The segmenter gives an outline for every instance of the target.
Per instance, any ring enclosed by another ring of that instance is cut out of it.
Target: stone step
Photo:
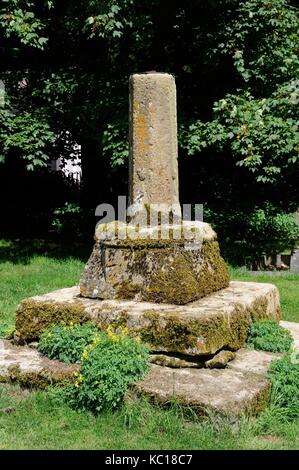
[[[265,378],[257,374],[229,369],[194,369],[196,368],[173,369],[156,365],[152,365],[149,374],[136,387],[139,394],[143,394],[150,398],[156,403],[164,404],[174,401],[189,406],[199,414],[206,414],[210,412],[220,413],[221,415],[238,416],[243,414],[256,415],[263,410],[267,403],[270,391],[270,382]]]
[[[104,330],[108,325],[117,326],[121,325],[127,327],[132,333],[140,336],[143,342],[147,343],[153,351],[179,353],[190,355],[213,354],[223,348],[236,350],[243,346],[248,333],[248,328],[252,321],[263,318],[279,320],[280,314],[279,292],[274,285],[251,282],[231,282],[228,288],[219,291],[201,299],[183,306],[132,301],[91,299],[79,297],[79,286],[58,290],[44,295],[36,296],[25,300],[17,307],[16,322],[17,333],[22,341],[32,341],[38,338],[43,331],[52,324],[62,321],[84,322],[90,320],[96,322]]]
[[[280,321],[280,325],[284,328],[290,331],[290,332],[293,337],[294,341],[299,341],[299,323],[295,322],[284,321]]]
[[[173,400],[192,407],[198,414],[205,414],[211,411],[228,415],[239,415],[243,413],[256,414],[263,409],[267,401],[270,387],[269,382],[264,378],[256,374],[230,369],[194,369],[190,368],[174,369],[151,364],[151,370],[144,380],[138,383],[135,388],[138,394],[145,394],[161,404]],[[27,346],[15,346],[9,341],[0,341],[0,382],[16,382],[23,386],[30,388],[45,388],[49,385],[71,383],[74,379],[74,373],[79,371],[79,365],[70,365],[44,357],[35,350]]]
[[[56,360],[51,360],[41,355],[38,351],[27,346],[17,346],[6,340],[0,341],[0,382],[17,382],[22,385],[28,387],[44,388],[49,385],[61,383],[71,383],[74,379],[74,373],[79,370],[80,366],[75,364],[66,364]]]
[[[227,368],[230,369],[243,372],[248,372],[264,376],[266,376],[272,360],[280,358],[283,354],[279,353],[275,353],[262,351],[259,351],[242,348],[236,352],[236,357],[232,361],[228,363]]]

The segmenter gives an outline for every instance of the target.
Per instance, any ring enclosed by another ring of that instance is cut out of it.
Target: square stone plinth
[[[132,335],[139,336],[143,342],[147,343],[152,351],[160,351],[186,354],[190,355],[213,354],[223,348],[236,350],[242,347],[247,337],[249,327],[252,322],[259,319],[274,319],[278,321],[280,317],[280,308],[279,293],[275,285],[250,282],[231,282],[229,287],[199,300],[183,306],[132,301],[88,299],[80,297],[78,286],[55,291],[51,293],[30,298],[21,302],[17,309],[16,322],[17,334],[21,341],[31,341],[37,339],[43,331],[51,325],[61,321],[70,322],[81,322],[92,321],[98,324],[102,329],[106,329],[109,325],[116,329],[120,326],[127,328]]]

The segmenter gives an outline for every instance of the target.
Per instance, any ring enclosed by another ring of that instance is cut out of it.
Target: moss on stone
[[[132,283],[129,281],[124,281],[122,282],[116,286],[116,293],[117,293],[116,297],[120,299],[129,300],[133,299],[137,295],[140,290],[140,286]]]
[[[160,354],[155,354],[151,356],[150,361],[151,363],[166,367],[175,368],[200,368],[204,367],[204,362],[202,358],[201,362],[193,357],[190,361],[190,356],[186,356],[182,355],[178,357],[172,355]]]
[[[170,255],[169,251],[162,250],[156,253],[159,260],[160,270],[151,276],[150,284],[145,290],[142,295],[142,300],[153,302],[162,303],[185,304],[194,301],[220,289],[228,287],[229,283],[229,273],[225,262],[220,254],[218,241],[205,241],[202,246],[201,253],[202,263],[199,276],[196,276],[192,258],[189,251],[183,251],[176,253],[172,262],[169,262],[167,266],[163,266],[163,259],[167,259]]]
[[[251,315],[252,321],[256,321],[269,318],[268,314],[267,314],[269,302],[269,299],[266,297],[258,299],[254,302],[252,309],[252,313]],[[280,305],[278,305],[276,313],[275,318],[278,322],[281,318],[281,309]],[[271,315],[271,319],[273,319],[273,315]]]
[[[231,351],[223,350],[222,350],[209,360],[205,362],[205,366],[209,368],[225,368],[228,363],[236,357],[236,353]]]
[[[8,376],[5,378],[5,382],[18,383],[21,387],[41,389],[45,389],[50,386],[59,384],[61,386],[65,386],[74,383],[76,379],[75,375],[70,374],[67,376],[63,372],[50,374],[48,371],[27,372],[23,372],[17,367],[10,367]]]
[[[16,314],[16,333],[21,341],[33,341],[39,338],[42,332],[46,330],[51,325],[60,323],[61,321],[78,323],[82,323],[90,320],[84,309],[83,305],[78,301],[75,303],[65,303],[49,301],[38,301],[31,299],[26,299],[18,306]]]
[[[129,239],[119,240],[118,239],[117,243],[113,243],[108,241],[102,244],[106,247],[130,249],[133,250],[139,250],[159,248],[168,248],[172,247],[179,246],[183,247],[187,241],[183,239],[171,239],[173,238],[165,239],[135,239],[137,240]]]
[[[188,253],[178,253],[170,264],[170,262],[164,269],[162,261],[162,267],[157,273],[152,275],[149,286],[145,290],[142,296],[143,300],[151,302],[161,303],[184,304],[191,302],[198,298],[198,283],[193,270],[191,261],[188,257]]]
[[[160,315],[154,311],[148,311],[143,315],[149,322],[147,325],[139,329],[138,333],[143,341],[149,344],[153,349],[160,350],[165,350],[169,352],[178,352],[184,354],[205,354],[215,352],[224,345],[230,347],[232,335],[229,323],[220,315],[212,315],[202,320],[186,320],[175,314]],[[237,349],[243,344],[234,345]],[[244,321],[240,317],[240,322]]]
[[[198,320],[185,319],[181,316],[169,313],[165,315],[161,315],[154,310],[145,312],[144,317],[148,321],[146,326],[139,329],[138,333],[143,341],[147,343],[155,350],[165,350],[169,352],[178,352],[184,354],[200,354],[215,353],[220,349],[225,348],[235,351],[244,346],[248,335],[248,329],[251,322],[250,312],[245,312],[244,307],[236,305],[235,312],[231,315],[229,319],[222,314],[215,313]]]
[[[203,243],[201,253],[203,261],[201,268],[200,275],[198,280],[199,286],[199,298],[203,297],[211,293],[224,288],[228,287],[230,279],[228,269],[226,264],[220,253],[218,241],[207,241]]]

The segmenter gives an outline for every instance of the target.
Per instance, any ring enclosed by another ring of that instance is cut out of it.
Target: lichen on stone
[[[76,378],[73,372],[67,374],[61,371],[59,372],[54,371],[51,373],[45,370],[41,370],[34,372],[25,372],[21,371],[19,367],[10,367],[10,368],[6,377],[2,379],[4,383],[5,382],[14,383],[18,383],[22,387],[38,389],[45,389],[50,386],[57,385],[62,386],[66,386],[75,382]],[[74,367],[74,372],[78,369]]]
[[[79,323],[87,322],[89,318],[79,300],[76,302],[71,303],[65,302],[65,303],[50,301],[43,301],[39,302],[32,299],[26,299],[19,304],[16,314],[16,333],[20,340],[29,341],[33,341],[39,338],[42,332],[46,330],[51,325],[60,323],[61,321]]]
[[[198,282],[192,268],[192,263],[188,257],[188,253],[178,253],[170,263],[164,268],[163,265],[159,271],[151,276],[150,284],[145,290],[142,296],[143,300],[151,302],[162,303],[181,304],[185,304],[197,299],[198,297]]]

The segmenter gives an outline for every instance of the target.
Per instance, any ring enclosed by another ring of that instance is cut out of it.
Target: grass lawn
[[[167,410],[152,407],[145,401],[130,402],[115,413],[105,413],[96,417],[89,413],[76,413],[65,405],[57,404],[47,392],[30,392],[11,385],[1,384],[0,389],[0,449],[187,449],[299,449],[299,420],[287,424],[277,410],[269,408],[257,419],[245,419],[238,423],[234,423],[212,416],[201,421],[195,417],[184,418],[181,408],[174,406]],[[0,245],[0,336],[4,336],[12,332],[14,324],[14,312],[17,304],[23,298],[63,287],[71,286],[77,283],[89,253],[89,247],[83,250],[76,247],[61,249],[55,246],[44,246],[40,241],[32,244],[2,241]],[[294,275],[272,276],[252,276],[232,269],[232,278],[245,281],[272,282],[280,289],[284,320],[299,321],[299,276]]]

